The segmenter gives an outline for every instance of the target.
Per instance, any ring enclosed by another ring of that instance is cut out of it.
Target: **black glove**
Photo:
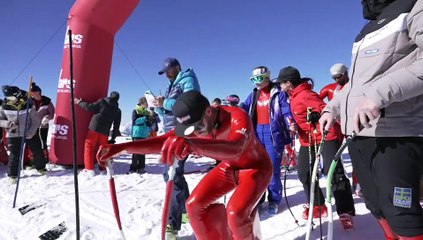
[[[307,113],[307,122],[312,124],[315,125],[316,125],[319,120],[320,116],[320,113],[313,111]]]
[[[115,142],[115,139],[110,139],[109,141],[108,139],[108,144],[115,144],[116,140]]]

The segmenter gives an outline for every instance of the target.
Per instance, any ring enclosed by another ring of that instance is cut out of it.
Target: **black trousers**
[[[16,177],[18,174],[18,170],[20,154],[21,145],[22,141],[22,137],[16,137],[14,138],[8,138],[7,140],[8,148],[10,152],[8,166],[9,167],[8,172],[8,176],[12,177]],[[35,168],[38,170],[44,169],[47,162],[44,156],[43,151],[41,147],[41,140],[37,132],[32,139],[26,139],[26,143],[32,152],[35,159],[33,159]]]
[[[43,150],[47,150],[47,144],[48,130],[50,129],[46,128],[39,128],[39,135],[41,139],[41,144],[42,144],[41,146]]]
[[[349,180],[345,173],[341,160],[338,160],[333,176],[332,183],[332,190],[334,198],[335,198],[336,210],[338,214],[347,213],[355,215],[354,201],[352,196],[351,185]],[[310,201],[311,173],[310,175],[316,157],[314,147],[311,148],[311,158],[312,156],[311,167],[309,161],[309,148],[301,145],[298,158],[298,177],[303,186],[308,202]],[[323,167],[322,171],[324,175],[327,175],[334,156],[341,145],[341,142],[337,140],[325,141],[322,153]],[[314,199],[315,206],[324,204],[324,196],[320,187],[316,184]]]
[[[395,233],[401,236],[417,236],[423,234],[423,211],[419,201],[419,184],[423,171],[423,138],[413,137],[384,138],[356,137],[349,146],[349,151],[352,161],[354,170],[357,174],[365,201],[367,207],[376,218],[385,218]]]
[[[135,172],[139,170],[140,169],[144,169],[145,167],[145,155],[143,154],[133,154],[132,157],[130,167],[130,171],[134,171]],[[135,141],[143,138],[132,138],[133,141]]]

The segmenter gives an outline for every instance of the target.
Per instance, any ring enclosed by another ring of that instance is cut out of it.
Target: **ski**
[[[41,203],[37,202],[37,203],[28,204],[22,207],[21,207],[18,209],[21,214],[21,215],[25,215],[27,213],[40,207],[44,205],[45,204]]]
[[[65,222],[63,222],[59,224],[41,235],[38,237],[42,240],[53,240],[58,239],[67,229],[67,225],[66,227]]]

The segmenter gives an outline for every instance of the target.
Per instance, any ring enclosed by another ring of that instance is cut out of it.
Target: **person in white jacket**
[[[19,166],[20,151],[23,138],[25,138],[26,144],[32,152],[34,157],[33,162],[36,169],[42,174],[46,172],[45,166],[47,162],[42,151],[40,137],[34,137],[40,124],[40,120],[36,113],[35,108],[32,104],[27,104],[26,92],[15,86],[4,85],[2,89],[5,99],[0,109],[0,127],[6,129],[6,134],[8,150],[10,151],[8,165],[9,169],[7,174],[13,181],[19,174],[18,170]]]
[[[335,121],[340,118],[343,133],[350,136],[354,131],[359,135],[349,144],[349,153],[360,183],[367,207],[378,220],[384,231],[387,239],[423,239],[423,211],[419,201],[419,182],[423,172],[423,57],[423,0],[362,0],[364,19],[369,20],[358,35],[353,46],[350,80],[341,92],[334,97],[323,110],[320,120],[321,131],[328,130]]]

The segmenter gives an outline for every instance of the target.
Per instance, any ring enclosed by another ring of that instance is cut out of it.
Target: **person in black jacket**
[[[85,138],[84,153],[84,163],[85,167],[83,173],[89,176],[95,176],[94,170],[95,156],[100,145],[108,143],[114,143],[116,137],[120,135],[119,127],[121,120],[121,111],[118,104],[119,96],[119,92],[112,91],[109,97],[102,98],[92,104],[84,101],[80,98],[75,98],[73,101],[86,111],[94,112],[89,125],[89,129]],[[112,124],[113,126],[111,140],[108,141],[109,134]]]

